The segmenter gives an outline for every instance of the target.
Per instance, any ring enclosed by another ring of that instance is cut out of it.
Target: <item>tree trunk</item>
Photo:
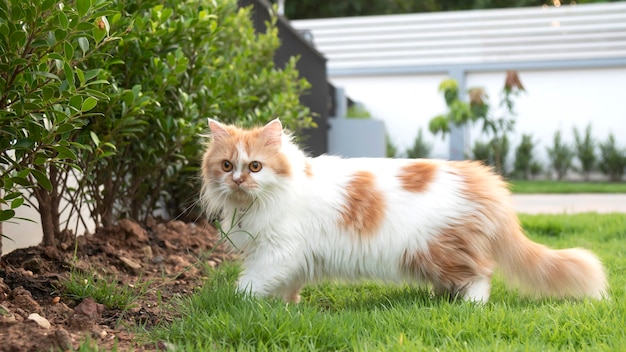
[[[36,188],[34,193],[38,203],[38,207],[41,220],[41,225],[43,233],[42,245],[47,246],[51,246],[56,248],[56,230],[54,226],[54,223],[52,210],[53,206],[50,194],[49,192],[45,190],[40,188]]]
[[[0,222],[0,257],[1,257],[3,252],[2,251],[3,239],[5,239],[1,236],[3,236],[3,222]],[[1,210],[1,205],[0,208]]]

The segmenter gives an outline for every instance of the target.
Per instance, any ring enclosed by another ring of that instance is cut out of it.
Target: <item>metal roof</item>
[[[587,67],[626,66],[626,2],[535,7],[530,8],[498,9],[375,16],[319,19],[290,21],[298,30],[311,30],[314,44],[328,59],[328,70],[329,76],[416,72],[446,72],[456,67],[468,70],[543,68],[582,66]]]

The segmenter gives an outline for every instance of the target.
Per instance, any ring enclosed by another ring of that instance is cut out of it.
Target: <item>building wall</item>
[[[445,104],[437,89],[440,82],[444,79],[445,75],[385,75],[372,77],[334,77],[330,80],[337,86],[343,87],[347,96],[356,101],[362,102],[374,118],[384,121],[388,134],[393,142],[400,150],[404,150],[411,146],[421,126],[427,136],[428,122],[430,118],[445,111]],[[443,158],[447,156],[447,146],[444,150],[434,150],[433,155]],[[447,143],[447,139],[442,142],[440,137],[437,146]]]
[[[532,133],[540,144],[536,151],[541,161],[547,162],[546,146],[550,144],[556,130],[561,129],[566,142],[573,142],[572,128],[584,129],[591,121],[595,139],[606,140],[609,131],[613,131],[619,145],[626,147],[623,102],[626,98],[626,2],[613,3],[532,7],[516,9],[503,9],[301,20],[292,22],[296,28],[310,31],[317,47],[328,59],[328,76],[332,83],[345,89],[347,96],[365,105],[375,117],[384,121],[391,139],[403,150],[411,145],[419,128],[427,129],[430,118],[447,111],[443,98],[438,91],[438,85],[447,76],[457,79],[464,89],[479,86],[486,88],[491,98],[491,104],[497,106],[507,70],[517,70],[528,91],[516,100],[518,113],[516,131],[512,139],[512,149],[520,142],[522,133]],[[467,150],[479,136],[479,128],[474,128],[465,134],[466,138],[444,139],[427,134],[433,144],[432,156],[438,158],[458,157],[450,155],[450,142],[464,144]]]
[[[565,142],[574,143],[573,127],[582,132],[591,122],[594,138],[603,142],[612,131],[620,145],[626,148],[626,109],[620,108],[626,100],[626,68],[605,68],[607,69],[549,70],[520,71],[519,76],[527,91],[515,99],[517,115],[515,131],[511,137],[511,147],[517,146],[521,140],[521,133],[532,134],[537,142],[536,155],[544,163],[548,162],[546,147],[551,144],[555,132],[561,129]],[[447,111],[443,97],[438,91],[438,84],[447,77],[443,75],[388,75],[369,77],[333,77],[332,82],[338,86],[344,87],[348,96],[363,103],[375,118],[384,121],[391,139],[402,151],[411,146],[419,128],[423,129],[427,138],[433,145],[431,156],[435,158],[447,158],[449,142],[447,138],[436,137],[428,132],[428,124],[431,118]],[[482,87],[486,89],[495,114],[503,114],[498,106],[506,72],[493,72],[468,72],[466,78],[467,87]],[[475,126],[469,133],[468,144],[473,145],[474,141],[481,138],[480,126]]]

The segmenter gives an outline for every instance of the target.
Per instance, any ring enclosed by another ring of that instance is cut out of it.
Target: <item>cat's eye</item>
[[[233,167],[233,164],[227,160],[223,160],[225,161],[222,161],[222,170],[226,172],[228,172],[232,171]]]
[[[262,165],[261,163],[257,161],[254,161],[250,163],[249,166],[250,171],[254,172],[258,172],[262,169]]]

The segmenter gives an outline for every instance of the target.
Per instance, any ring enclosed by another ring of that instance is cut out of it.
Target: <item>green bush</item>
[[[617,147],[614,135],[611,133],[605,143],[599,143],[600,153],[600,159],[599,168],[603,174],[609,177],[609,180],[613,182],[620,182],[625,172],[626,164],[626,151]]]
[[[532,138],[532,135],[527,134],[523,134],[521,144],[515,149],[515,154],[514,169],[513,173],[515,177],[527,180],[541,171],[541,165],[535,159],[533,150],[535,146],[535,143]]]
[[[147,1],[113,2],[115,11],[128,14],[111,19],[111,28],[128,29],[120,44],[105,48],[111,59],[106,62],[113,84],[105,93],[111,96],[111,101],[96,108],[106,115],[107,119],[93,119],[89,127],[101,137],[101,141],[115,145],[118,151],[98,164],[96,176],[87,174],[82,180],[94,200],[92,211],[104,225],[109,225],[119,217],[129,217],[142,221],[164,203],[170,215],[177,216],[194,204],[199,186],[197,177],[203,141],[200,135],[206,128],[206,117],[216,117],[225,122],[248,126],[261,124],[279,116],[285,126],[296,131],[312,125],[309,111],[300,104],[299,97],[309,86],[305,80],[299,79],[294,58],[282,69],[273,67],[273,55],[280,44],[274,20],[268,24],[266,33],[256,34],[250,16],[250,9],[239,9],[235,0],[214,2],[209,0],[169,1]],[[97,151],[83,159],[89,162],[96,157]]]
[[[407,149],[406,154],[408,158],[428,158],[430,154],[432,147],[424,138],[423,134],[423,130],[420,128],[418,131],[418,133],[413,145],[411,148]]]
[[[49,0],[28,1],[2,0],[0,4],[0,131],[0,207],[9,207],[0,211],[0,221],[7,221],[15,215],[14,210],[33,197],[38,201],[36,208],[40,213],[45,245],[53,245],[55,237],[60,232],[59,213],[60,200],[64,197],[75,197],[67,183],[70,170],[77,168],[80,152],[88,146],[73,139],[90,119],[103,118],[93,110],[98,101],[106,101],[108,97],[97,90],[107,82],[99,66],[92,66],[87,63],[99,54],[99,48],[112,42],[117,38],[109,36],[107,17],[113,12],[103,10],[106,1],[79,0],[68,2]]]
[[[477,140],[474,144],[472,151],[472,159],[480,161],[485,165],[493,165],[493,152],[491,146],[487,143]]]
[[[554,135],[553,143],[552,147],[547,147],[547,150],[550,161],[551,168],[556,172],[557,178],[558,180],[562,180],[566,176],[568,171],[572,168],[572,163],[574,155],[574,152],[570,146],[562,142],[561,131],[556,131]]]
[[[386,156],[390,158],[396,158],[400,156],[399,153],[398,148],[393,142],[388,134],[387,133],[385,137],[386,145]]]
[[[264,123],[278,116],[286,127],[296,131],[313,125],[309,110],[300,104],[299,98],[310,85],[298,76],[295,57],[282,68],[274,68],[273,55],[280,44],[274,18],[267,26],[266,33],[256,34],[250,16],[250,9],[239,9],[236,0],[213,1],[207,0],[133,0],[127,1],[81,0],[60,6],[61,2],[49,0],[25,1],[5,1],[1,3],[0,42],[2,46],[2,75],[3,108],[0,117],[2,125],[2,193],[4,204],[15,208],[21,201],[15,185],[31,190],[45,190],[51,198],[50,202],[39,202],[52,208],[49,221],[55,235],[59,234],[59,198],[66,197],[75,208],[87,207],[97,223],[109,225],[122,216],[142,220],[160,207],[169,206],[173,216],[194,202],[199,186],[197,178],[207,117],[215,117],[225,122],[248,126]],[[70,188],[67,182],[73,176],[79,184]],[[13,212],[5,208],[1,216],[8,219]]]
[[[589,180],[591,172],[595,169],[596,164],[596,160],[595,147],[596,144],[591,135],[591,123],[586,127],[584,137],[580,135],[579,131],[574,127],[573,131],[575,138],[575,148],[576,156],[580,163],[580,170],[583,174],[585,181]]]
[[[473,160],[479,160],[485,165],[492,166],[496,172],[502,175],[506,175],[506,162],[510,147],[508,137],[504,134],[502,137],[493,139],[487,142],[476,141],[472,149]]]

